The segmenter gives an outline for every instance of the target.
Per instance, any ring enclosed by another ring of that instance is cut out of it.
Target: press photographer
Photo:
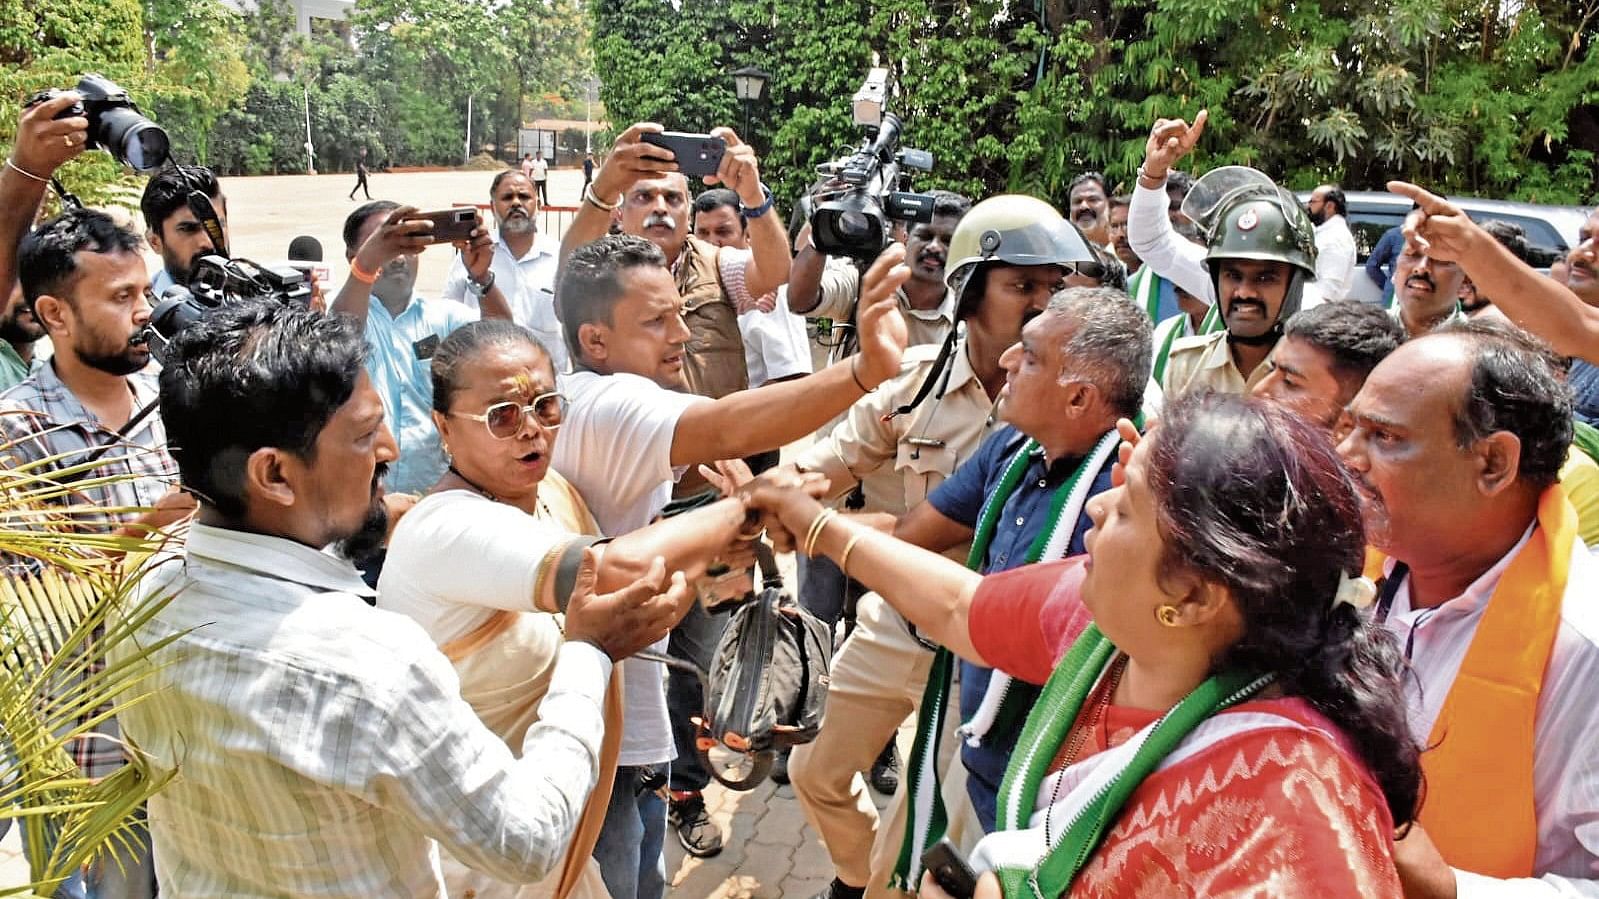
[[[954,323],[953,297],[944,284],[949,240],[972,201],[944,190],[923,194],[907,193],[908,179],[903,170],[931,171],[933,157],[924,151],[900,147],[902,120],[886,110],[887,71],[874,68],[852,100],[854,118],[865,134],[860,149],[819,169],[823,179],[804,202],[812,207],[808,225],[799,236],[790,270],[789,307],[796,314],[832,321],[830,359],[834,361],[853,353],[855,320],[861,270],[902,230],[911,277],[900,293],[900,306],[907,323],[911,345],[942,342]]]
[[[153,509],[146,513],[75,519],[84,527],[138,531],[167,526],[190,514],[194,501],[175,487],[177,468],[167,451],[165,429],[158,413],[135,421],[136,410],[155,401],[155,384],[145,371],[151,352],[138,336],[149,321],[148,279],[138,237],[99,211],[74,208],[27,233],[47,185],[59,167],[83,151],[95,126],[93,115],[73,115],[84,97],[65,91],[32,104],[21,116],[15,147],[0,176],[0,283],[8,289],[19,271],[24,300],[54,344],[54,357],[0,397],[0,436],[10,444],[11,463],[36,463],[43,474],[68,468],[109,446],[88,476],[129,475],[115,484],[81,488],[78,498],[105,507]],[[147,844],[140,850],[102,859],[64,889],[90,889],[107,896],[152,896],[153,876]],[[106,776],[125,763],[115,719],[108,718],[93,728],[102,736],[74,741],[72,753],[87,777]],[[109,710],[89,708],[80,718],[86,722]],[[102,119],[95,141],[104,141]],[[147,838],[135,832],[134,847]]]

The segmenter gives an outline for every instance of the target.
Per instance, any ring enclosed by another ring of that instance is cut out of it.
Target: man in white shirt
[[[1421,755],[1427,788],[1418,823],[1397,845],[1396,860],[1408,896],[1599,896],[1599,706],[1592,698],[1599,675],[1599,566],[1578,539],[1576,514],[1557,479],[1571,440],[1571,395],[1544,344],[1501,322],[1458,322],[1404,344],[1376,366],[1345,412],[1339,449],[1360,487],[1370,543],[1388,558],[1376,574],[1386,575],[1373,615],[1390,630],[1411,664],[1406,683],[1413,737],[1428,750]]]
[[[535,155],[530,166],[532,181],[537,190],[538,199],[541,204],[549,205],[547,190],[548,164],[541,151]]]
[[[558,242],[537,232],[536,218],[539,208],[532,181],[520,172],[507,168],[496,175],[491,183],[491,209],[497,228],[490,267],[494,274],[494,281],[511,307],[512,320],[533,332],[548,352],[558,374],[568,369],[567,351],[554,306],[554,288]],[[455,300],[477,309],[482,292],[472,280],[464,256],[458,253],[453,260],[441,295],[444,299]]]
[[[658,245],[632,235],[609,235],[577,249],[567,261],[559,292],[560,313],[575,367],[560,383],[570,405],[552,463],[586,500],[603,534],[616,535],[644,526],[666,506],[674,481],[691,465],[747,456],[784,445],[812,432],[870,390],[897,374],[906,339],[894,292],[909,275],[901,246],[887,249],[866,278],[860,316],[862,353],[809,377],[733,393],[714,400],[683,392],[683,359],[689,331],[682,314],[683,301]],[[654,794],[675,754],[659,663],[630,660],[624,681],[626,726],[611,807],[595,852],[613,899],[658,899],[665,891],[664,859],[665,804]]]
[[[380,399],[363,369],[364,336],[351,320],[269,301],[244,301],[222,306],[172,342],[162,374],[161,405],[181,475],[202,506],[181,553],[158,567],[147,588],[171,600],[141,626],[142,644],[154,648],[144,701],[120,710],[126,732],[160,774],[182,773],[148,804],[162,894],[244,897],[293,895],[442,896],[435,840],[472,867],[512,883],[538,881],[559,864],[598,771],[603,726],[601,702],[612,664],[665,633],[686,585],[678,576],[663,596],[659,573],[613,594],[595,597],[592,554],[563,560],[573,576],[552,586],[557,606],[566,602],[565,639],[547,696],[517,758],[462,700],[452,666],[415,622],[364,603],[371,594],[347,558],[387,533],[380,475],[397,454]]]
[[[1354,238],[1346,220],[1346,201],[1342,190],[1336,185],[1326,184],[1315,188],[1307,202],[1307,210],[1314,225],[1317,253],[1315,281],[1324,300],[1333,301],[1347,299],[1355,269],[1356,249]]]

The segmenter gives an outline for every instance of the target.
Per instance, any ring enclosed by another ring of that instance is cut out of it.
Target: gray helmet
[[[1054,264],[1059,265],[1095,261],[1095,256],[1082,234],[1051,205],[1039,199],[1022,195],[1000,195],[978,202],[963,216],[950,240],[946,284],[959,298],[971,277],[983,263],[996,262],[1021,266]]]

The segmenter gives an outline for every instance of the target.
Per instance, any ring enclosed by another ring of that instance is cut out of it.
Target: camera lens
[[[873,221],[864,212],[846,212],[839,215],[837,219],[837,229],[840,235],[851,242],[865,241],[874,235]]]
[[[94,137],[95,141],[109,150],[120,160],[141,173],[160,169],[167,161],[170,149],[169,139],[164,130],[134,110],[122,107],[104,110],[99,117]]]

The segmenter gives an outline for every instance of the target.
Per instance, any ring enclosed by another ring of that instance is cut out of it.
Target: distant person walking
[[[520,165],[521,173],[531,181],[532,179],[533,168],[532,153],[525,153]]]
[[[354,194],[358,189],[365,194],[365,198],[370,201],[371,197],[368,185],[368,177],[369,173],[366,164],[366,150],[362,149],[359,154],[356,165],[357,183],[352,189],[349,195],[350,200],[355,200]]]
[[[532,163],[532,180],[538,195],[540,205],[549,205],[547,190],[548,164],[544,158],[542,152],[538,152]]]
[[[594,166],[594,158],[592,153],[586,153],[583,163],[584,183],[582,188],[587,189],[592,182]]]

